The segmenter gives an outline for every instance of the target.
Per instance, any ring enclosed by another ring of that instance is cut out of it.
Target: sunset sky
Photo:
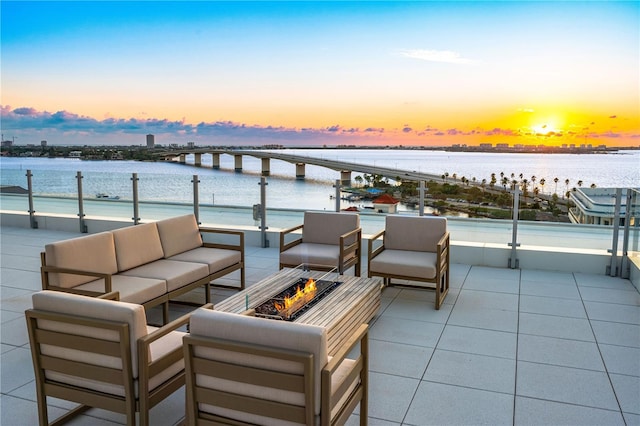
[[[475,2],[172,2],[168,1],[118,2],[37,2],[1,1],[1,97],[3,137],[21,145],[47,140],[49,144],[145,144],[145,134],[153,133],[158,144],[195,142],[199,145],[363,145],[540,144],[640,146],[640,2],[525,2],[521,1]]]

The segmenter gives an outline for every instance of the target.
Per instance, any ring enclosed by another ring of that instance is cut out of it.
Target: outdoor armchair
[[[33,308],[26,311],[26,317],[35,375],[39,420],[41,426],[48,425],[47,397],[53,397],[81,404],[52,423],[58,425],[93,407],[125,414],[127,425],[135,425],[135,414],[139,411],[139,425],[149,425],[149,410],[158,403],[184,385],[184,364],[182,346],[182,338],[185,333],[176,330],[189,322],[188,314],[160,328],[147,326],[144,307],[140,305],[55,291],[41,291],[32,296]]]
[[[286,426],[291,425],[341,425],[345,423],[357,405],[360,404],[360,425],[367,425],[368,367],[368,327],[365,323],[357,329],[347,343],[331,358],[327,352],[327,331],[321,327],[202,309],[198,309],[191,318],[189,335],[184,338],[184,354],[186,366],[187,421],[189,425],[216,424],[252,424]],[[346,357],[359,343],[356,359]]]
[[[362,232],[358,214],[341,212],[305,212],[303,224],[281,231],[280,236],[280,269],[287,267],[295,267],[301,264],[307,264],[316,269],[326,269],[337,268],[341,275],[352,266],[355,266],[355,275],[360,277],[361,269],[360,261]],[[286,239],[296,231],[302,231],[292,241]]]
[[[391,278],[405,280],[402,285],[422,288],[434,288],[420,283],[435,283],[435,308],[439,310],[449,290],[450,241],[446,218],[429,216],[412,216],[390,215],[386,217],[385,229],[371,237],[368,244],[368,277],[378,276],[383,277],[385,285],[392,285]],[[382,245],[378,244],[382,237]]]

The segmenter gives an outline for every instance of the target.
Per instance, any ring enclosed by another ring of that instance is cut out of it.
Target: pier
[[[351,183],[351,174],[355,172],[382,176],[391,180],[418,181],[439,180],[442,176],[433,174],[387,167],[343,161],[265,151],[241,150],[183,150],[183,151],[160,153],[162,157],[173,161],[177,158],[179,163],[187,165],[186,157],[190,154],[194,155],[194,166],[202,167],[202,155],[207,154],[212,155],[212,169],[220,169],[220,155],[230,155],[234,157],[234,170],[242,173],[242,159],[245,155],[261,159],[261,171],[263,176],[268,176],[270,172],[270,160],[277,160],[285,161],[294,165],[295,177],[299,179],[305,179],[305,168],[307,164],[329,168],[340,173],[340,180],[342,184],[347,185]]]

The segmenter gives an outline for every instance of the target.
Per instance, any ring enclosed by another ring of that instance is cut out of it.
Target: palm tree
[[[536,187],[535,183],[537,179],[535,175],[534,175],[532,176],[531,177],[531,181],[533,189],[537,188]]]
[[[503,187],[503,188],[506,192],[506,186],[508,185],[509,181],[509,179],[508,178],[503,176],[501,179],[501,183]]]
[[[577,184],[579,188],[580,187],[581,187],[583,183],[583,182],[582,180],[578,180]]]
[[[545,178],[541,178],[543,179],[540,179],[539,183],[541,187],[541,191],[544,195],[544,186],[546,182]]]
[[[452,176],[453,180],[455,181],[457,178],[457,173],[453,173]]]
[[[523,179],[521,182],[522,191],[525,204],[526,204],[526,201],[528,193],[528,183],[529,183],[527,179]]]
[[[554,178],[555,188],[554,193],[558,194],[557,193],[557,185],[559,181],[559,178],[557,177]]]
[[[492,190],[497,181],[495,173],[491,173],[491,179],[489,184]]]
[[[568,199],[569,190],[568,188],[569,186],[570,180],[567,178],[565,181],[565,192],[567,196]]]
[[[356,175],[354,179],[356,182],[358,186],[362,186],[363,179],[362,176],[358,175]]]
[[[486,183],[487,181],[486,179],[482,179],[481,184],[481,186],[484,193]]]
[[[590,188],[594,189],[595,187],[596,189],[596,184],[594,183],[593,182],[590,186]]]

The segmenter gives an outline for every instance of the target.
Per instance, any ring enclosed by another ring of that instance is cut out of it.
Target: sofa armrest
[[[330,413],[333,408],[331,401],[338,403],[349,390],[356,377],[360,376],[363,388],[367,389],[368,371],[368,324],[362,324],[349,338],[349,339],[330,360],[321,372],[321,400],[322,402],[321,413]],[[356,360],[356,364],[352,368],[348,375],[343,381],[341,386],[332,395],[332,376],[340,366],[347,356],[358,343],[360,346],[360,354]]]
[[[89,276],[94,277],[97,279],[101,278],[105,280],[105,286],[104,293],[110,293],[112,290],[112,274],[108,274],[74,269],[43,265],[41,266],[42,284],[43,290],[54,289],[60,288],[49,285],[49,273],[61,273],[77,275]]]
[[[110,300],[119,301],[120,299],[120,295],[118,291],[114,291],[107,293],[98,295],[97,298]]]
[[[285,239],[286,235],[290,234],[298,230],[303,230],[304,225],[301,224],[294,227],[282,230],[280,233],[280,243],[279,245],[281,253],[301,243],[302,241],[302,235],[294,240],[289,242],[285,244]]]
[[[205,242],[203,237],[203,247],[214,248],[226,249],[233,250],[244,251],[244,232],[240,231],[228,230],[224,229],[212,228],[200,227],[199,230],[201,234],[207,234],[230,235],[234,235],[238,237],[238,244],[233,244],[213,243]]]

